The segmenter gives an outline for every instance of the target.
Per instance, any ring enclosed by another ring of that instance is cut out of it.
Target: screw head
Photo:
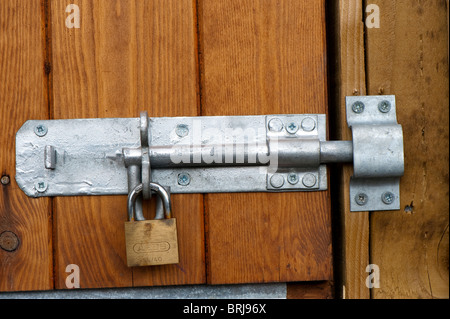
[[[0,248],[8,252],[10,252],[14,251],[18,248],[19,244],[19,240],[18,236],[14,233],[10,231],[5,231],[0,234]]]
[[[355,113],[359,114],[363,112],[364,112],[365,107],[364,103],[360,101],[355,101],[357,102],[353,103],[352,107],[352,111]]]
[[[389,205],[393,203],[395,199],[395,195],[391,192],[387,191],[388,192],[383,193],[381,197],[382,201],[386,204]]]
[[[48,187],[48,185],[46,181],[39,181],[35,183],[35,189],[40,193],[42,193],[46,191]]]
[[[363,206],[367,204],[368,200],[368,196],[364,193],[358,193],[355,197],[355,201],[359,206]]]
[[[284,184],[284,179],[283,175],[279,174],[275,174],[271,176],[270,180],[270,184],[275,188],[281,188]]]
[[[298,175],[295,173],[289,173],[287,177],[288,182],[292,185],[294,185],[298,183],[299,179]]]
[[[390,111],[391,107],[391,105],[389,101],[385,100],[381,101],[378,105],[378,108],[380,112],[384,113],[388,113]]]
[[[34,130],[35,134],[40,137],[42,137],[46,135],[48,131],[47,127],[45,125],[41,124],[40,124],[38,125],[34,128]]]
[[[302,179],[302,183],[305,187],[309,188],[313,187],[316,183],[316,179],[317,180],[315,175],[310,173],[308,173],[304,175]]]
[[[273,132],[280,132],[283,128],[284,127],[283,123],[280,119],[276,118],[274,118],[269,121],[268,126],[269,130]]]
[[[314,119],[310,117],[307,117],[302,120],[301,126],[303,130],[309,132],[314,130],[316,126],[316,123]]]
[[[189,127],[185,124],[178,124],[175,131],[176,133],[179,137],[184,137],[188,135],[189,133]]]
[[[178,175],[178,179],[177,177],[178,184],[182,186],[186,186],[190,184],[191,179],[189,174],[187,173],[181,173],[179,174]]]
[[[5,175],[1,177],[1,184],[4,185],[8,185],[10,182],[10,177],[7,175]]]
[[[286,131],[290,134],[294,134],[298,131],[299,127],[296,122],[290,122],[286,127]]]

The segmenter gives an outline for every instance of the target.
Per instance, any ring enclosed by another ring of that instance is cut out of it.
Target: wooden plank
[[[287,291],[286,298],[289,299],[334,299],[334,292],[333,281],[313,281],[311,282],[293,283],[287,284]]]
[[[345,96],[366,94],[364,45],[363,0],[342,0],[331,3],[329,19],[330,40],[330,57],[335,60],[330,65],[331,96],[330,115],[333,134],[332,138],[338,140],[352,140],[351,132],[346,123]],[[335,258],[336,268],[339,273],[336,284],[342,285],[341,289],[337,289],[337,297],[351,299],[365,299],[370,298],[369,290],[364,283],[368,273],[364,272],[369,262],[369,216],[367,212],[351,213],[349,198],[349,182],[353,172],[351,165],[345,165],[338,173],[336,184],[340,189],[335,189],[340,207],[335,207],[336,214],[340,216],[336,224],[340,224],[339,239],[339,250]]]
[[[55,118],[104,117],[138,117],[140,111],[147,109],[150,116],[179,116],[198,115],[195,16],[193,1],[99,1],[71,1],[81,8],[81,29],[68,29],[65,25],[67,1],[52,1],[54,83],[53,90]],[[204,283],[205,278],[203,219],[203,204],[202,195],[173,196],[173,216],[177,218],[180,258],[180,264],[131,269],[126,266],[124,227],[126,216],[126,196],[55,198],[56,229],[56,288],[65,288],[65,267],[69,264],[77,264],[80,268],[80,284],[82,288]],[[151,205],[145,203],[144,208],[146,218],[153,218]]]
[[[45,9],[39,0],[21,1],[6,0],[0,2],[0,149],[0,175],[9,177],[9,184],[6,178],[2,179],[0,198],[0,291],[41,290],[53,288],[52,271],[51,208],[49,199],[30,199],[20,190],[15,180],[15,133],[27,119],[48,119],[46,76],[44,72],[45,56]]]
[[[448,239],[449,185],[448,177],[449,171],[449,87],[447,10],[445,1],[420,2],[375,0],[371,2],[379,6],[381,14],[380,29],[367,29],[368,83],[368,93],[373,94],[396,94],[398,122],[402,124],[404,133],[405,167],[405,175],[401,180],[401,210],[394,212],[376,212],[371,215],[371,262],[380,266],[380,288],[373,291],[373,298],[449,298],[449,243]]]
[[[201,1],[199,11],[201,58],[201,77],[202,115],[243,115],[289,113],[327,113],[327,92],[324,1],[248,1]],[[329,192],[268,194],[211,194],[205,196],[205,210],[207,235],[207,282],[213,284],[225,283],[316,280],[328,280],[332,278],[331,245],[331,224]]]

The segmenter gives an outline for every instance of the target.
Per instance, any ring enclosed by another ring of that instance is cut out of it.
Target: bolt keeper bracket
[[[346,106],[347,122],[352,131],[353,153],[353,175],[350,181],[350,211],[365,211],[396,210],[400,209],[400,178],[404,173],[403,129],[397,122],[395,96],[389,96],[352,96],[346,98]]]
[[[117,118],[50,120],[28,120],[16,134],[16,180],[20,188],[30,197],[96,195],[125,195],[139,184],[147,185],[151,182],[159,184],[172,193],[270,192],[305,191],[322,191],[328,189],[327,163],[353,163],[354,173],[350,181],[350,211],[396,210],[400,208],[399,193],[399,182],[404,170],[402,127],[397,123],[394,96],[355,96],[346,98],[347,122],[352,131],[353,141],[327,141],[326,114],[295,114],[236,116],[165,117],[148,117],[147,112],[142,112],[139,118]],[[142,204],[139,198],[135,205],[137,220],[142,219]],[[143,189],[144,197],[149,198],[151,193],[150,189]]]

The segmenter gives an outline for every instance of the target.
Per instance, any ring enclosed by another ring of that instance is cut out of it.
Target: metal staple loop
[[[151,166],[149,152],[149,127],[148,112],[144,111],[140,113],[140,135],[142,152],[141,167],[141,180],[143,184],[143,198],[147,200],[151,198],[151,191],[148,185],[152,181],[151,172]]]

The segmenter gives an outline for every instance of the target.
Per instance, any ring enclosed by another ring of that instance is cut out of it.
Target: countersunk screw
[[[383,193],[381,197],[382,201],[386,204],[389,205],[393,203],[395,199],[395,195],[391,192],[387,191],[388,192]]]
[[[287,178],[288,182],[292,185],[294,185],[298,183],[299,179],[297,174],[295,173],[289,173],[288,177]]]
[[[274,118],[269,121],[268,126],[269,130],[275,132],[280,132],[283,128],[283,124],[281,120],[277,118]]]
[[[299,127],[296,122],[290,122],[286,127],[286,131],[290,134],[294,134],[298,131]]]
[[[357,102],[353,103],[352,108],[353,112],[356,113],[360,114],[361,113],[364,111],[365,107],[364,103],[360,101],[355,101]]]
[[[316,176],[314,174],[308,173],[304,175],[302,179],[302,182],[305,187],[309,188],[313,187],[316,183]]]
[[[388,113],[390,111],[391,107],[391,105],[389,101],[385,100],[381,101],[378,105],[378,108],[380,112],[384,113]]]
[[[270,184],[275,188],[279,188],[283,186],[284,184],[284,177],[280,174],[274,174],[270,179]]]
[[[1,184],[4,185],[8,185],[10,182],[10,177],[7,175],[5,175],[1,177]]]
[[[189,129],[187,125],[185,124],[178,124],[176,128],[176,134],[180,137],[184,137],[188,135],[189,133]]]
[[[46,135],[48,131],[47,127],[45,126],[46,125],[40,124],[35,127],[34,131],[37,136],[42,137]]]
[[[178,184],[182,186],[186,186],[190,184],[190,179],[191,181],[190,175],[186,173],[182,173],[178,174]]]
[[[358,193],[355,197],[355,201],[359,206],[363,206],[366,205],[366,204],[368,200],[368,196],[364,193]]]
[[[42,193],[46,191],[48,187],[48,185],[46,181],[39,181],[35,183],[35,189],[40,193]]]

